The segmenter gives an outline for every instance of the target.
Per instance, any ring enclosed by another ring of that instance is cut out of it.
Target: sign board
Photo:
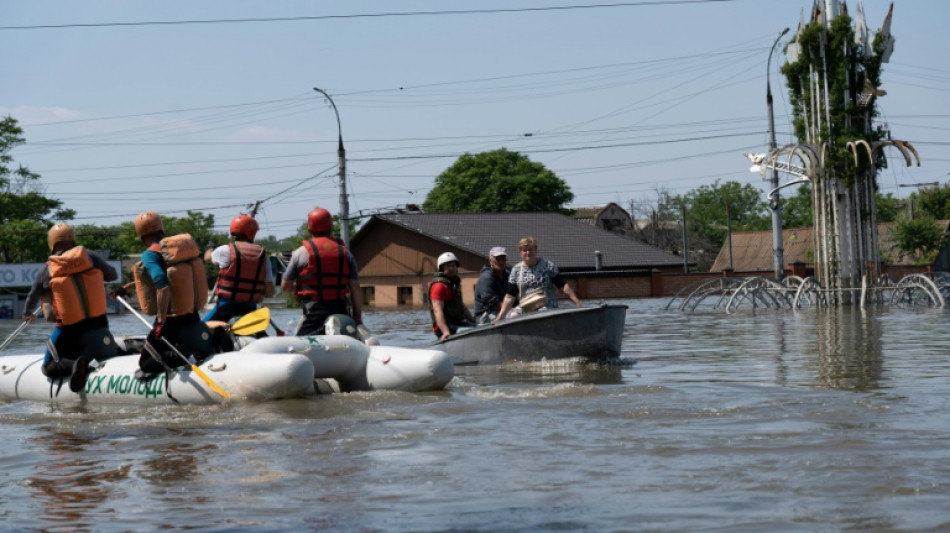
[[[46,263],[28,263],[24,264],[0,264],[0,288],[27,287],[31,287],[37,274],[41,269],[46,268]],[[121,273],[121,262],[113,260],[106,262],[111,266]],[[121,278],[121,274],[118,280],[109,283],[117,283]]]

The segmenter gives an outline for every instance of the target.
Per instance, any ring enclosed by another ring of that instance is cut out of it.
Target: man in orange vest
[[[253,243],[259,227],[255,219],[247,215],[241,214],[232,220],[229,230],[233,242],[205,251],[205,261],[214,263],[219,267],[219,271],[214,293],[217,298],[214,308],[202,318],[206,322],[213,320],[228,322],[232,318],[242,316],[257,309],[264,297],[272,297],[274,293],[274,279],[269,258],[263,247]]]
[[[76,245],[74,228],[66,224],[56,224],[48,231],[48,244],[52,253],[46,267],[38,272],[27,298],[24,320],[31,321],[36,318],[31,311],[42,298],[49,301],[50,307],[43,310],[48,319],[55,319],[56,326],[48,341],[46,355],[40,370],[53,381],[70,375],[69,386],[73,392],[80,392],[85,388],[90,368],[96,368],[99,362],[117,355],[116,344],[108,326],[105,281],[115,281],[118,276],[116,270],[98,255]]]
[[[210,331],[197,314],[206,302],[208,293],[204,266],[198,249],[190,235],[184,234],[166,237],[160,216],[152,211],[145,211],[137,216],[134,223],[136,233],[146,248],[141,257],[141,262],[133,267],[134,283],[140,306],[144,313],[156,317],[139,362],[140,372],[137,377],[147,380],[162,372],[182,364],[180,358],[167,352],[162,336],[185,355],[200,360],[214,353]]]
[[[317,208],[308,213],[307,226],[312,238],[302,242],[302,246],[294,251],[282,278],[281,289],[285,292],[294,292],[303,309],[303,315],[295,335],[321,335],[325,333],[324,322],[332,314],[344,314],[353,318],[357,325],[362,324],[362,297],[357,265],[351,253],[339,242],[331,237],[332,217],[326,209]]]

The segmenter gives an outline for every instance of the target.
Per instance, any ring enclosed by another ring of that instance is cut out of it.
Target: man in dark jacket
[[[508,278],[511,270],[507,268],[507,256],[505,247],[493,247],[489,253],[489,264],[482,267],[475,289],[475,296],[474,315],[479,323],[487,323],[496,317],[508,288]]]

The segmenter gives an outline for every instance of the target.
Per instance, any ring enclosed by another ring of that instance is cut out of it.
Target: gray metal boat
[[[525,362],[571,358],[583,358],[595,362],[608,362],[619,358],[627,305],[610,305],[602,303],[596,306],[547,310],[528,314],[489,325],[483,325],[458,333],[445,341],[433,343],[432,348],[446,351],[455,365],[496,364],[518,361]]]

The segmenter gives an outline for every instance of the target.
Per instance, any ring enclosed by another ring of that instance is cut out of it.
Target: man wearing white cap
[[[507,267],[507,253],[504,247],[497,246],[492,248],[489,253],[489,264],[482,267],[475,289],[474,315],[479,323],[487,323],[496,317],[507,290],[510,271]]]

